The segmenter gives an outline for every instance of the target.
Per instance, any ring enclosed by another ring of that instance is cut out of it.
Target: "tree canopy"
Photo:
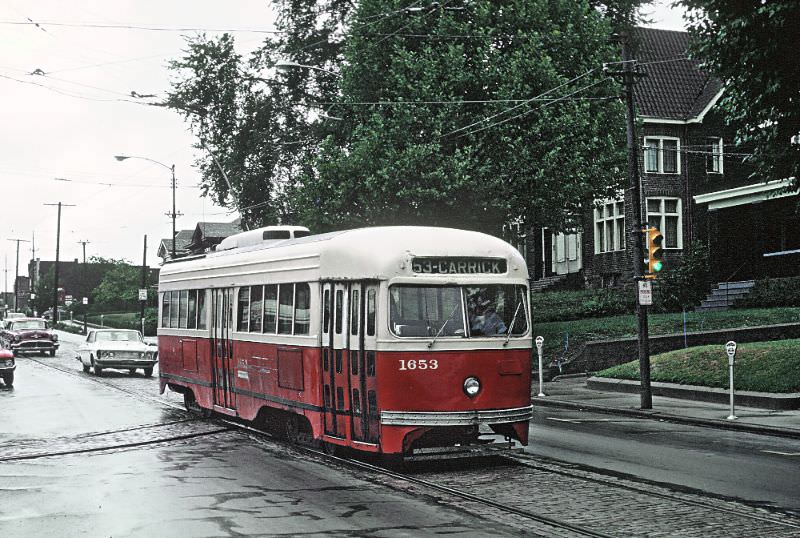
[[[703,60],[707,68],[723,81],[725,90],[719,104],[726,116],[727,121],[737,128],[737,142],[753,148],[753,155],[750,161],[755,167],[754,176],[764,181],[794,178],[794,190],[800,186],[800,66],[797,57],[797,29],[800,22],[800,3],[796,0],[745,1],[733,2],[725,0],[680,0],[681,4],[689,9],[689,30],[693,37],[692,53]]]
[[[170,64],[176,76],[167,104],[185,114],[197,136],[204,189],[219,202],[237,207],[247,224],[302,223],[317,231],[376,224],[422,224],[455,226],[499,234],[504,224],[514,221],[559,229],[569,225],[571,216],[595,199],[615,195],[625,176],[624,114],[615,83],[603,73],[603,64],[619,60],[610,19],[587,0],[520,0],[425,3],[390,0],[362,0],[358,2],[299,0],[275,3],[280,31],[245,62],[235,51],[231,36],[191,38],[185,56]],[[308,66],[277,71],[280,60]],[[639,4],[630,0],[605,4]],[[230,185],[218,168],[226,170]]]

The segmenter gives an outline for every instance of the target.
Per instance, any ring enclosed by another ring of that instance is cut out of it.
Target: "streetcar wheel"
[[[340,446],[329,442],[323,441],[322,446],[324,453],[330,456],[337,456],[341,450]]]
[[[2,378],[4,382],[7,387],[11,387],[13,386],[14,378],[14,372],[10,372],[10,373],[3,374]]]
[[[299,423],[298,419],[296,415],[292,415],[287,418],[285,424],[285,433],[287,440],[293,443],[297,443],[299,439]]]
[[[144,368],[144,376],[147,377],[151,377],[153,372],[153,367],[147,367],[149,368]]]
[[[187,410],[188,411],[193,414],[198,415],[203,418],[209,418],[212,413],[210,410],[200,407],[195,398],[193,392],[189,391],[184,392],[184,405]]]

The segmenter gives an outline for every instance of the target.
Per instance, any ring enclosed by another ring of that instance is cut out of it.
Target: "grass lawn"
[[[540,335],[544,336],[544,355],[550,360],[564,354],[567,341],[570,350],[575,350],[581,343],[591,340],[636,337],[636,318],[634,314],[578,320],[536,323],[537,310],[533,310],[533,324],[534,336]],[[748,309],[735,309],[724,311],[696,312],[686,312],[686,332],[800,322],[800,308],[780,308]],[[649,314],[649,335],[683,333],[683,313],[673,313],[671,314]]]
[[[735,390],[785,393],[790,392],[800,392],[800,339],[738,344],[734,372]],[[672,351],[651,357],[651,380],[655,381],[723,388],[729,387],[728,360],[723,345],[709,345]],[[597,372],[596,376],[614,378],[639,380],[638,360]]]

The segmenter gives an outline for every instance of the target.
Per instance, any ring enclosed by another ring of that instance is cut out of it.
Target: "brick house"
[[[638,28],[635,33],[637,41],[634,57],[644,75],[635,85],[635,102],[638,119],[642,220],[660,229],[664,235],[666,269],[679,260],[695,239],[704,241],[711,247],[712,278],[717,282],[800,274],[800,239],[791,233],[800,225],[796,211],[799,196],[780,191],[789,181],[767,183],[751,178],[752,169],[743,159],[747,150],[733,147],[734,131],[725,125],[716,105],[723,92],[720,82],[699,68],[697,62],[686,59],[689,41],[688,32]],[[632,264],[627,227],[634,218],[628,193],[614,200],[595,200],[596,206],[582,217],[579,228],[583,233],[553,234],[540,231],[534,242],[538,247],[533,273],[537,278],[561,275],[571,276],[574,282],[589,287],[617,286],[631,279]]]

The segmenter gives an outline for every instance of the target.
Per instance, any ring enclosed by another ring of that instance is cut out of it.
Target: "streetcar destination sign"
[[[505,274],[507,271],[506,259],[488,258],[465,258],[443,257],[441,258],[415,258],[412,262],[412,270],[414,273],[437,274]]]

